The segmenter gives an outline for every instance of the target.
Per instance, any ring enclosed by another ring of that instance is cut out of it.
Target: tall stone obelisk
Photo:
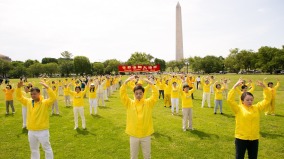
[[[181,60],[184,58],[183,53],[183,43],[182,26],[182,22],[181,7],[178,1],[176,8],[176,61],[180,61]]]

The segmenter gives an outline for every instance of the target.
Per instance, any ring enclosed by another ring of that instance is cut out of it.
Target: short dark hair
[[[241,90],[245,89],[249,87],[246,85],[242,85],[241,89],[243,89]]]
[[[35,92],[40,93],[40,89],[38,87],[35,87],[31,88],[30,92],[37,91]]]
[[[78,87],[79,88],[81,92],[81,87],[80,86],[76,86],[75,89],[75,91]]]
[[[221,87],[221,84],[216,84],[216,89],[218,85],[219,86]]]
[[[273,86],[273,82],[268,82],[268,87],[271,83]]]
[[[135,94],[135,91],[140,90],[142,90],[143,94],[145,90],[143,86],[139,85],[138,85],[134,87],[133,91]]]
[[[188,84],[184,84],[183,86],[183,90],[186,88],[190,88]]]
[[[244,101],[244,98],[248,95],[254,97],[252,93],[248,92],[243,92],[245,93],[242,93],[241,97],[241,101]]]
[[[12,89],[12,87],[9,83],[6,87],[10,87],[8,88]]]

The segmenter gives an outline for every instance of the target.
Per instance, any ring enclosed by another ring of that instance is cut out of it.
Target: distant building
[[[13,60],[7,56],[0,54],[0,59],[5,60],[11,62]]]

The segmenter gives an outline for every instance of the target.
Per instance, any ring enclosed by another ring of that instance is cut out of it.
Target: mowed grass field
[[[183,132],[182,129],[181,107],[179,115],[172,116],[169,108],[164,108],[163,100],[159,99],[153,111],[153,119],[155,132],[152,136],[152,159],[159,159],[233,159],[235,155],[234,137],[235,121],[233,113],[225,100],[223,102],[223,109],[224,115],[219,114],[214,115],[213,108],[201,108],[201,104],[202,90],[197,90],[194,94],[195,100],[193,100],[193,126],[195,130]],[[125,159],[129,158],[129,136],[124,132],[126,125],[126,111],[120,100],[118,89],[110,98],[110,101],[106,102],[107,107],[99,107],[97,116],[89,115],[89,108],[88,99],[85,99],[85,113],[87,130],[82,130],[81,123],[81,119],[79,118],[79,129],[74,131],[73,108],[65,108],[63,96],[58,97],[59,101],[60,116],[50,116],[50,140],[53,150],[55,158],[60,159]],[[281,85],[277,92],[276,103],[276,116],[266,116],[261,113],[259,155],[259,159],[279,159],[284,158],[284,97],[283,93],[284,89],[284,75],[242,75],[243,79],[261,80],[265,77],[276,84],[276,78],[279,78]],[[26,159],[30,157],[30,151],[28,141],[27,131],[22,131],[22,124],[21,105],[15,98],[14,102],[17,112],[13,115],[5,115],[5,102],[2,90],[0,96],[0,159]],[[230,88],[238,79],[240,75],[217,75],[217,78],[226,77],[231,79]],[[257,87],[254,93],[256,103],[262,99],[262,89]],[[38,86],[39,79],[28,79],[33,82]],[[214,97],[212,94],[211,99],[211,105],[214,106]],[[18,80],[10,80],[16,86]],[[41,157],[44,158],[44,153],[41,148]],[[131,90],[129,90],[129,96],[133,97]],[[141,151],[138,158],[142,158],[142,153]]]

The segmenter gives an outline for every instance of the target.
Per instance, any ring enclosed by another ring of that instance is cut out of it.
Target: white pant
[[[137,159],[139,154],[139,148],[141,144],[141,146],[144,159],[150,159],[151,157],[151,136],[146,137],[142,138],[138,138],[136,137],[130,136],[130,153],[131,159]]]
[[[110,85],[107,89],[107,96],[109,97],[111,94],[111,87]]]
[[[58,90],[59,92],[58,91],[60,97],[61,96],[63,95],[63,87],[61,86],[60,85]]]
[[[171,98],[171,103],[172,105],[171,110],[173,114],[174,112],[175,107],[176,109],[176,113],[180,112],[179,111],[179,98]]]
[[[69,94],[68,96],[64,96],[65,98],[65,105],[67,106],[71,106],[71,100]]]
[[[74,117],[75,127],[78,128],[78,115],[79,113],[82,121],[82,127],[83,129],[86,128],[85,118],[84,113],[84,107],[73,107]]]
[[[104,105],[105,107],[104,97],[104,93],[102,92],[103,93],[98,93],[97,96],[98,96],[97,99],[97,103],[99,106],[99,101],[101,101],[103,107]]]
[[[108,97],[107,90],[108,89],[104,90],[104,100],[108,100]]]
[[[46,88],[43,88],[43,95],[44,99],[47,99],[48,97],[48,93]]]
[[[192,129],[192,112],[193,112],[192,108],[184,108],[182,109],[183,117],[183,124],[182,122],[183,126],[183,129],[188,129],[186,128]]]
[[[22,107],[22,113],[23,123],[23,127],[26,127],[26,123],[27,111],[27,107],[23,106]]]
[[[204,107],[205,101],[206,100],[208,104],[208,107],[211,107],[210,98],[210,92],[206,93],[208,92],[203,92],[202,105],[202,107]]]
[[[97,105],[98,107],[97,102],[97,98],[92,98],[94,99],[89,99],[90,109],[90,114],[92,114],[92,109],[94,109],[94,114],[97,114]]]
[[[60,114],[59,113],[58,101],[56,100],[55,100],[52,106],[52,113],[53,115],[56,109],[56,114]]]
[[[53,153],[49,140],[49,130],[42,130],[40,131],[29,131],[28,134],[28,138],[30,146],[31,154],[31,159],[40,159],[40,153],[39,148],[41,143],[43,149],[45,152],[45,159],[53,159]]]

